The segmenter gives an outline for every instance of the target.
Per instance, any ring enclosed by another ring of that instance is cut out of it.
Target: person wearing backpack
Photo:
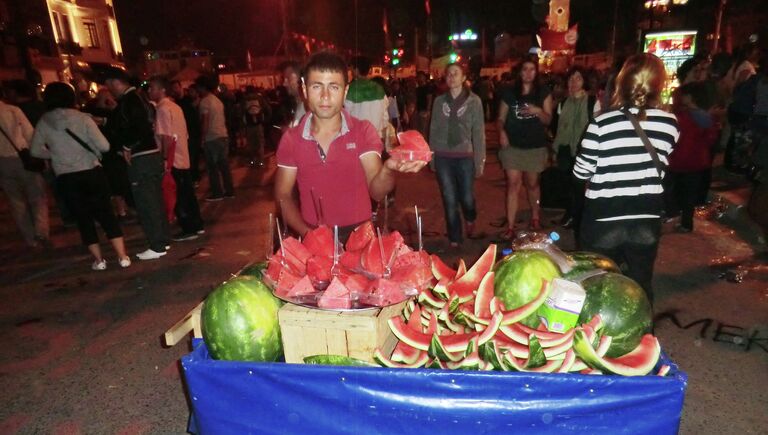
[[[575,156],[587,125],[600,109],[599,104],[596,97],[588,93],[587,75],[584,69],[578,66],[573,66],[567,75],[567,87],[568,97],[557,106],[558,121],[557,132],[554,141],[558,169],[569,174],[572,172]],[[576,183],[569,177],[569,184],[561,188],[567,188],[571,195],[560,223],[564,228],[574,228],[578,230],[578,226],[583,199],[583,185]]]
[[[149,247],[144,251],[136,255],[138,259],[145,260],[157,259],[165,255],[170,242],[169,227],[163,199],[162,182],[165,171],[163,157],[154,134],[155,112],[154,107],[135,87],[130,85],[130,78],[124,70],[114,67],[107,70],[104,75],[105,85],[117,100],[117,106],[107,119],[106,127],[116,145],[122,148],[125,159],[129,166],[128,171],[137,213]]]
[[[92,269],[98,271],[107,269],[107,262],[102,256],[95,224],[97,221],[106,234],[116,253],[121,267],[125,268],[131,265],[130,259],[126,253],[122,231],[111,205],[109,183],[100,162],[103,154],[109,150],[110,144],[98,128],[90,116],[75,109],[75,91],[68,83],[55,82],[47,85],[43,96],[48,111],[41,118],[36,127],[31,143],[30,152],[34,157],[50,159],[53,170],[57,177],[56,182],[60,184],[68,207],[75,216],[82,241],[94,258]]]

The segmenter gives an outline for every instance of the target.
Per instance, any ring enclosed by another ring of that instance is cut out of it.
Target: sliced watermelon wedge
[[[362,250],[354,251],[349,251],[349,250],[342,253],[339,257],[339,264],[345,268],[351,271],[359,271],[362,267],[361,262]]]
[[[334,277],[328,287],[319,298],[317,303],[318,307],[328,309],[347,309],[351,308],[352,304],[350,292],[338,278]]]
[[[419,350],[428,351],[433,337],[431,335],[416,331],[408,327],[400,317],[394,317],[388,320],[388,324],[391,330],[396,337],[410,346]]]
[[[542,280],[542,285],[538,295],[530,302],[513,310],[504,312],[504,318],[502,322],[503,325],[508,325],[519,322],[522,320],[535,313],[544,302],[549,295],[552,287],[546,280]]]
[[[430,358],[426,352],[421,352],[416,360],[412,363],[398,363],[388,358],[382,353],[380,349],[376,349],[373,356],[373,359],[382,366],[392,368],[417,368],[422,367],[430,361]]]
[[[596,352],[584,331],[580,330],[575,333],[574,349],[579,357],[591,368],[599,370],[603,372],[627,376],[640,376],[648,374],[655,367],[660,355],[660,346],[657,338],[650,334],[643,335],[639,345],[629,353],[617,358],[600,357]]]
[[[434,255],[430,255],[431,265],[431,269],[434,277],[439,281],[450,281],[456,278],[456,271],[452,269],[441,260],[439,256],[432,254]]]
[[[495,274],[491,271],[485,275],[479,285],[474,301],[474,315],[480,318],[487,319],[491,317],[491,301],[494,297],[494,278]]]
[[[528,367],[528,361],[521,361],[510,353],[505,353],[503,361],[507,366],[509,370],[524,372],[545,373],[552,373],[558,370],[563,364],[564,360],[552,360],[546,361],[543,365],[536,367]]]
[[[375,232],[374,227],[371,221],[366,221],[353,230],[346,242],[345,249],[347,251],[361,251],[367,247],[369,243],[375,236]]]
[[[447,350],[442,340],[448,336],[440,336],[437,334],[433,334],[428,351],[427,351],[429,355],[442,361],[451,362],[455,362],[459,361],[465,357],[466,346],[462,351],[456,351],[452,352]]]
[[[283,295],[287,299],[294,299],[298,297],[298,296],[315,294],[317,291],[314,287],[309,277],[310,276],[305,276],[300,279],[294,283],[294,285]],[[287,273],[284,277],[288,277]]]
[[[394,349],[391,357],[391,361],[404,364],[415,364],[420,357],[423,351],[414,348],[401,341],[399,341]]]
[[[310,253],[315,256],[319,256],[328,258],[332,258],[334,250],[333,243],[333,232],[329,227],[322,225],[307,232],[302,241],[303,244]]]
[[[496,256],[497,246],[491,243],[488,248],[465,274],[448,285],[448,290],[451,295],[458,296],[461,302],[465,302],[473,299],[478,288],[482,280],[493,268]]]
[[[463,259],[459,259],[458,261],[458,265],[456,273],[456,275],[453,280],[457,280],[467,273],[467,269],[466,264]]]
[[[566,373],[570,371],[572,366],[576,361],[576,355],[575,351],[571,347],[566,353],[561,365],[556,372],[561,373]]]
[[[447,305],[446,301],[436,299],[433,295],[431,291],[426,289],[421,291],[418,295],[417,299],[419,303],[423,306],[428,306],[436,309],[440,309]]]

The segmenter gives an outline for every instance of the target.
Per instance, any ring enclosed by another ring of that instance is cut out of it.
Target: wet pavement
[[[185,433],[189,409],[177,360],[190,350],[188,339],[169,349],[162,345],[162,334],[207,295],[210,290],[251,261],[262,258],[266,250],[267,214],[274,211],[268,171],[239,165],[234,170],[237,198],[217,203],[202,203],[207,233],[198,240],[174,244],[169,254],[159,260],[138,263],[125,270],[118,268],[114,254],[105,248],[109,269],[93,273],[75,228],[63,229],[54,216],[54,250],[32,251],[19,245],[6,205],[0,205],[0,347],[0,434],[21,433],[90,434],[94,433],[147,434]],[[722,213],[704,210],[697,218],[693,234],[676,234],[668,224],[661,244],[654,283],[656,294],[656,331],[666,352],[688,373],[689,381],[681,427],[682,434],[767,434],[768,428],[768,275],[764,237],[739,211],[749,192],[740,180],[717,171],[713,192],[724,197]],[[425,248],[450,262],[461,256],[471,263],[501,229],[490,225],[503,216],[504,178],[491,149],[485,176],[476,183],[479,213],[478,226],[487,238],[467,241],[459,250],[450,250],[444,236],[443,212],[434,175],[430,171],[399,177],[395,204],[379,214],[380,222],[402,232],[413,247],[417,244],[413,206],[417,204],[423,220]],[[561,212],[545,210],[542,221],[563,235],[559,245],[565,249],[573,248],[573,233],[554,226]],[[125,226],[131,254],[144,250],[139,227],[134,223]],[[205,184],[198,191],[198,197],[205,197]],[[488,143],[496,143],[491,129]]]

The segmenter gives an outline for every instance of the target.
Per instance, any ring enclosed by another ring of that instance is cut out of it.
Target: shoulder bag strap
[[[97,157],[97,159],[101,160],[98,153],[97,153],[87,145],[88,144],[81,139],[81,138],[68,128],[65,128],[66,133],[79,144],[90,153]]]
[[[0,131],[2,134],[7,140],[15,150],[18,153],[22,152],[21,151],[15,144],[13,141],[4,129],[0,126]]]
[[[651,143],[647,135],[640,125],[637,117],[626,109],[622,109],[622,111],[632,124],[637,134],[643,143],[646,150],[650,155],[660,178],[663,176],[663,172],[665,168],[664,164],[661,162],[655,149]]]

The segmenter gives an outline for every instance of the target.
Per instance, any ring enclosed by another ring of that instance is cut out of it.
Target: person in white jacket
[[[109,184],[100,162],[101,154],[109,150],[109,143],[90,116],[75,110],[75,91],[68,83],[54,82],[47,86],[43,96],[48,112],[42,116],[36,127],[30,149],[31,154],[36,157],[50,159],[57,182],[61,184],[65,200],[75,216],[82,241],[94,258],[92,270],[104,270],[108,267],[106,261],[102,256],[95,225],[97,221],[106,234],[118,256],[118,262],[124,269],[132,264],[126,253],[122,231],[111,205]]]
[[[3,93],[0,87],[0,185],[8,200],[11,212],[21,235],[29,247],[36,247],[41,244],[49,246],[49,213],[43,177],[38,173],[25,170],[18,154],[18,150],[27,149],[33,134],[33,128],[20,108],[3,102]]]

